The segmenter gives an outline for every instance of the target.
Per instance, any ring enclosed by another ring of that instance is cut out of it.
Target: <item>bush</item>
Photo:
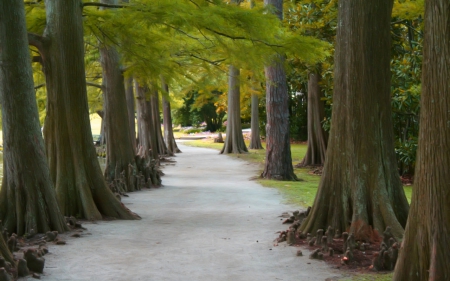
[[[417,143],[417,137],[411,137],[407,141],[397,140],[395,147],[395,151],[397,158],[399,170],[400,174],[404,175],[405,174],[414,174],[415,165],[416,161]]]

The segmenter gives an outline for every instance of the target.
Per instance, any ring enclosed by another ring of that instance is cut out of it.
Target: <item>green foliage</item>
[[[184,102],[182,107],[173,111],[174,115],[174,124],[178,124],[182,126],[199,126],[202,122],[206,122],[206,131],[214,132],[222,127],[222,123],[225,113],[222,108],[217,105],[217,101],[223,93],[214,90],[210,92],[206,91],[191,91],[182,98]]]

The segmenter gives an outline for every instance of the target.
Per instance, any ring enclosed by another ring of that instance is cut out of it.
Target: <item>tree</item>
[[[27,233],[38,232],[43,233],[53,230],[63,232],[67,230],[65,220],[60,211],[45,156],[45,151],[39,123],[39,117],[36,102],[25,21],[24,4],[21,0],[0,2],[0,97],[2,106],[3,142],[4,147],[3,156],[3,179],[0,197],[0,219],[8,231],[20,235]],[[0,251],[6,260],[11,262],[11,254],[5,253],[3,246],[4,242],[0,242]],[[1,225],[0,230],[4,230]]]
[[[320,77],[319,72],[312,72],[309,74],[308,85],[308,94],[307,101],[308,105],[307,109],[308,115],[307,119],[308,125],[308,134],[307,151],[305,157],[298,165],[299,167],[306,166],[311,166],[324,165],[328,136],[322,126],[322,122],[325,116],[324,109],[324,104],[321,100],[322,95],[319,83]]]
[[[252,94],[251,99],[251,138],[249,148],[252,149],[263,149],[261,142],[259,126],[259,98],[257,94]]]
[[[443,0],[428,0],[425,7],[425,21],[421,107],[418,151],[412,202],[404,237],[394,275],[393,281],[402,280],[420,281],[427,280],[450,280],[450,253],[447,248],[450,243],[448,232],[450,225],[449,187],[450,175],[447,170],[450,163],[450,133],[448,129],[450,117],[450,90],[448,62],[450,57],[450,48],[448,44],[450,37],[449,23],[450,11],[450,2]]]
[[[58,202],[64,215],[81,217],[91,220],[100,219],[104,216],[126,219],[138,219],[137,215],[129,211],[114,195],[107,186],[98,163],[91,132],[87,99],[84,60],[82,13],[82,3],[78,0],[68,0],[63,2],[56,0],[46,0],[46,27],[43,36],[31,35],[31,43],[39,49],[42,58],[47,88],[47,114],[44,127],[44,135],[49,166],[52,179],[55,185]]]
[[[231,64],[229,67],[229,75],[228,98],[228,115],[227,122],[226,137],[223,148],[222,147],[221,154],[238,153],[247,153],[248,151],[245,143],[243,137],[241,124],[240,111],[240,70]]]
[[[130,133],[131,141],[134,153],[136,153],[136,132],[135,111],[135,101],[133,85],[133,79],[134,78],[130,77],[126,79],[125,89],[127,106],[128,110],[128,114]]]
[[[161,79],[162,87],[164,92],[162,96],[163,115],[164,137],[165,142],[167,145],[168,154],[173,155],[176,153],[180,153],[181,151],[178,147],[175,140],[173,133],[170,102],[167,97],[165,96],[169,94],[169,89],[168,85],[163,78]]]
[[[356,239],[371,240],[371,228],[382,231],[389,225],[392,229],[392,233],[398,238],[402,237],[409,207],[398,174],[395,157],[391,109],[390,104],[390,24],[393,0],[378,1],[352,0],[343,0],[339,2],[337,41],[336,46],[333,106],[330,136],[323,173],[316,197],[310,213],[300,227],[301,231],[312,233],[318,229],[324,229],[330,225],[336,229],[353,232]]]
[[[287,90],[286,73],[285,74],[284,63],[285,59],[284,55],[278,54],[274,54],[271,64],[265,67],[266,85],[266,110],[267,114],[266,137],[266,151],[265,166],[262,175],[263,178],[280,180],[298,180],[293,170],[292,160],[290,147],[289,126],[289,109],[288,102],[289,98]],[[272,5],[275,13],[281,21],[283,17],[283,0],[263,0],[266,6]]]
[[[137,178],[138,170],[135,161],[134,143],[129,126],[131,125],[129,120],[126,93],[123,73],[121,67],[120,56],[116,49],[112,46],[107,44],[106,40],[101,44],[100,51],[100,58],[103,70],[104,100],[104,115],[103,120],[106,124],[105,130],[107,143],[106,150],[106,166],[104,174],[107,182],[112,190],[116,192],[131,192],[140,189]],[[119,0],[100,0],[104,4],[117,5]]]
[[[151,127],[153,126],[152,115],[152,107],[150,99],[150,88],[146,86],[142,86],[137,83],[135,83],[137,103],[138,127],[139,142],[137,152],[137,161],[138,165],[143,172],[145,182],[149,187],[154,186],[161,186],[161,181],[160,176],[157,170],[159,156],[158,156],[156,135],[152,131]]]
[[[153,90],[150,97],[151,101],[150,103],[152,107],[151,111],[152,117],[152,124],[150,134],[154,135],[156,137],[157,145],[155,148],[158,154],[158,156],[161,155],[167,155],[168,153],[167,147],[164,141],[163,135],[162,135],[160,118],[159,101],[159,94],[157,89],[154,85],[152,88]]]

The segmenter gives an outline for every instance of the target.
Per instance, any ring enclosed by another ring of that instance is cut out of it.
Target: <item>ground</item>
[[[274,246],[275,233],[280,227],[279,215],[287,210],[294,211],[296,207],[282,203],[282,198],[277,190],[260,186],[257,182],[248,180],[258,172],[258,166],[226,155],[220,155],[215,150],[182,146],[182,153],[175,156],[176,163],[167,163],[164,169],[163,187],[131,193],[123,199],[124,204],[143,218],[139,221],[106,221],[82,224],[87,228],[81,238],[65,237],[67,244],[63,246],[49,245],[50,253],[45,256],[46,262],[42,280],[247,280],[323,280],[342,276],[340,271],[333,269],[323,262],[308,259],[308,252],[304,250],[305,257],[296,257],[296,247],[289,247],[284,243]]]

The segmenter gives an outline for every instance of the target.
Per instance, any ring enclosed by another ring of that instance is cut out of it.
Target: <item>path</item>
[[[129,194],[123,201],[128,207],[143,218],[139,221],[107,221],[84,225],[92,235],[85,235],[81,238],[67,238],[67,246],[51,246],[49,254],[45,256],[46,264],[44,280],[93,280],[97,281],[126,280],[208,280],[257,281],[274,280],[324,280],[339,274],[322,262],[310,260],[307,256],[295,257],[296,248],[283,245],[274,247],[275,232],[284,228],[280,222],[279,214],[294,208],[280,203],[282,199],[276,190],[262,187],[248,178],[256,174],[256,167],[241,160],[219,154],[214,150],[181,146],[183,153],[174,158],[178,163],[164,167],[163,187]]]

